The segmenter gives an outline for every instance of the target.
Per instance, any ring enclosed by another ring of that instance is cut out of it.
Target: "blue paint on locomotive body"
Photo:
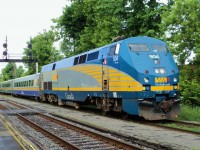
[[[88,103],[88,101],[97,100],[96,103],[103,100],[110,102],[113,108],[116,106],[121,105],[120,110],[132,115],[138,115],[150,120],[165,119],[173,119],[179,112],[179,104],[180,102],[178,88],[179,90],[179,72],[175,62],[165,42],[154,38],[142,36],[140,37],[133,37],[126,39],[92,50],[46,65],[42,67],[40,75],[38,75],[40,79],[40,87],[36,86],[38,90],[32,89],[22,91],[28,95],[34,95],[39,96],[39,90],[40,88],[40,97],[44,97],[53,99],[57,97],[61,101],[79,102],[82,104]],[[15,94],[20,94],[20,90],[14,90]],[[31,76],[34,77],[36,81],[38,77]],[[103,109],[104,105],[100,105]],[[56,97],[52,97],[54,94]]]
[[[85,90],[81,91],[71,90],[68,91],[64,90],[55,90],[54,93],[61,99],[65,101],[70,101],[85,102],[88,96],[104,97],[105,92],[108,98],[114,98],[112,93],[117,92],[117,98],[122,98],[122,110],[129,114],[138,115],[143,115],[140,110],[140,104],[147,103],[151,100],[151,105],[155,105],[153,103],[170,100],[174,100],[178,99],[178,90],[179,74],[178,69],[174,61],[172,56],[167,47],[165,42],[154,38],[146,37],[133,37],[110,44],[103,47],[74,56],[70,58],[67,58],[58,62],[47,65],[43,67],[41,72],[43,73],[52,71],[52,66],[56,64],[55,70],[64,69],[70,68],[72,71],[74,67],[80,66],[84,67],[88,65],[96,65],[100,67],[111,67],[114,69],[118,70],[119,74],[122,73],[132,78],[137,82],[138,86],[142,86],[139,90],[135,90],[129,91],[109,87],[109,90],[95,90],[91,91]],[[98,52],[98,56],[95,60],[86,61],[90,54],[94,54]],[[112,47],[117,47],[117,45],[121,45],[120,46],[117,54],[110,54]],[[86,57],[84,62],[75,64],[75,58]],[[53,91],[44,90],[42,94],[47,94]],[[86,72],[82,72],[82,75],[80,72],[80,78]],[[63,75],[58,73],[58,78]],[[111,80],[112,77],[108,76],[108,80]],[[65,75],[70,74],[66,72]],[[73,77],[70,78],[73,80]],[[106,72],[105,70],[102,72]]]

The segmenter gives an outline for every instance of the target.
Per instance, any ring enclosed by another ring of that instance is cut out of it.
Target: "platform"
[[[11,134],[6,128],[2,122],[1,117],[0,119],[0,150],[23,150],[21,146],[19,144],[14,138]]]

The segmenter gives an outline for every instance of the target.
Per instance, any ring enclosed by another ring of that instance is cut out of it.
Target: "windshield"
[[[153,44],[155,45],[151,45],[153,49],[153,51],[162,51],[166,52],[167,51],[167,47],[165,45]]]
[[[140,52],[145,51],[149,51],[149,49],[147,45],[145,44],[130,44],[128,45],[130,50],[133,51],[139,52],[142,51]]]

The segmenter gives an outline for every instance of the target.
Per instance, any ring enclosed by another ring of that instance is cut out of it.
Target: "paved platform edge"
[[[11,125],[9,121],[7,121],[7,119],[3,116],[1,112],[0,113],[0,121],[9,132],[16,141],[22,148],[22,149],[26,150],[29,149],[36,150],[31,142],[30,142],[23,137],[19,132],[15,130],[13,126]]]

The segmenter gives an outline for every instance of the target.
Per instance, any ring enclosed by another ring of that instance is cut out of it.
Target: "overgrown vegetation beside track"
[[[191,123],[195,123],[196,124],[200,123],[200,107],[196,106],[192,106],[181,104],[181,112],[178,118],[176,119],[179,121],[184,121],[182,122],[188,121],[190,122],[191,120]],[[197,132],[199,133],[200,131],[200,127],[198,126],[189,126],[181,123],[181,124],[175,122],[171,122],[169,123],[161,123],[161,125],[169,127],[181,129],[190,131]]]
[[[191,107],[193,106],[183,105],[182,103],[181,108],[181,112],[179,118],[178,116],[178,120],[189,121],[193,121],[200,122],[200,107],[195,106]]]

